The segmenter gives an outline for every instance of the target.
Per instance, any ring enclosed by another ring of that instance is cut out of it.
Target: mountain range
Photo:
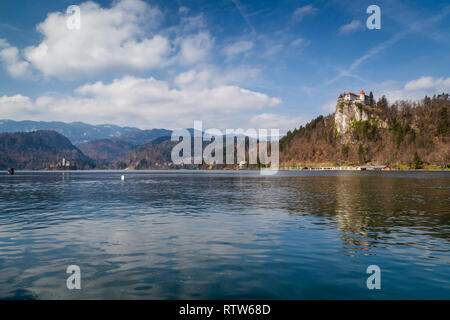
[[[0,168],[13,167],[19,169],[43,169],[51,166],[56,168],[63,158],[77,165],[72,167],[77,169],[86,168],[107,168],[115,165],[116,160],[159,137],[170,137],[172,131],[164,129],[157,129],[143,130],[132,127],[122,127],[110,124],[94,125],[78,122],[67,123],[61,122],[27,121],[0,120],[0,144],[2,153],[0,159]]]
[[[450,156],[450,101],[448,93],[413,101],[398,101],[390,105],[384,96],[367,104],[356,101],[346,101],[339,99],[336,104],[336,111],[326,116],[320,116],[306,124],[288,132],[280,141],[280,167],[288,168],[310,166],[321,164],[345,166],[355,166],[365,164],[381,164],[401,168],[448,168]],[[150,169],[173,168],[171,161],[171,151],[175,144],[170,138],[172,131],[164,129],[143,130],[136,128],[111,125],[91,125],[77,122],[71,123],[0,120],[0,131],[8,131],[8,133],[0,133],[0,170],[11,166],[20,169],[37,169],[54,168],[59,169],[63,158],[71,163],[69,168],[80,169],[92,168],[107,169]],[[203,164],[189,167],[206,168]],[[188,129],[192,136],[194,129]]]
[[[0,133],[5,132],[29,132],[41,130],[53,130],[67,137],[72,143],[76,145],[97,140],[115,138],[119,137],[135,141],[138,143],[144,143],[149,139],[163,135],[170,134],[169,130],[160,129],[148,130],[143,130],[133,127],[123,127],[109,124],[95,125],[88,124],[81,122],[76,122],[68,123],[52,121],[53,122],[37,121],[28,121],[0,120]]]

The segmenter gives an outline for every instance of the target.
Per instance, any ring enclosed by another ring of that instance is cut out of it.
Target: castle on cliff
[[[368,105],[369,103],[369,96],[365,95],[365,93],[362,89],[359,95],[358,95],[354,93],[350,92],[345,93],[340,95],[338,99],[338,100],[351,101],[359,102],[365,105]]]

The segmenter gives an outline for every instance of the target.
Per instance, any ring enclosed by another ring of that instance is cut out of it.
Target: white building
[[[359,95],[358,95],[354,93],[350,92],[345,93],[340,95],[338,99],[342,99],[346,101],[354,101],[359,102],[365,105],[368,105],[369,103],[369,96],[365,95],[365,94],[363,90],[362,89]]]

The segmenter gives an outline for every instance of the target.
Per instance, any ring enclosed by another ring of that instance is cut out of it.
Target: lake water
[[[137,171],[116,172],[19,172],[14,176],[0,175],[0,298],[61,299],[384,299],[450,299],[450,172],[281,172],[275,176],[260,176],[258,171]],[[68,290],[66,285],[68,265],[78,265],[81,269],[81,290]],[[378,265],[381,270],[381,290],[369,290],[366,285],[368,265]]]

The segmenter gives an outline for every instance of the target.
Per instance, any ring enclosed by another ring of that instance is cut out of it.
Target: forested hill
[[[0,133],[0,170],[4,170],[10,167],[17,169],[44,169],[56,166],[63,158],[68,161],[70,165],[63,168],[66,169],[85,169],[93,167],[93,161],[87,157],[64,136],[54,131],[43,131],[27,132],[5,133]]]
[[[287,133],[285,137],[280,140],[280,161],[283,166],[307,166],[317,164],[348,165],[377,164],[403,168],[414,168],[449,167],[450,149],[450,100],[448,94],[441,94],[431,98],[427,97],[420,101],[415,102],[407,101],[399,101],[391,104],[383,97],[369,105],[363,105],[357,102],[349,102],[338,100],[335,113],[325,116],[320,116],[307,124]]]

